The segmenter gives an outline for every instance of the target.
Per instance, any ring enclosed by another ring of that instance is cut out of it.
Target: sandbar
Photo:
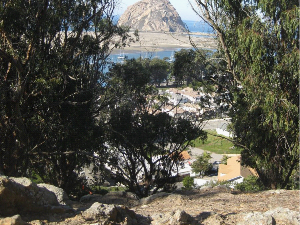
[[[210,49],[212,50],[217,49],[217,42],[216,38],[214,34],[202,33],[199,32],[195,33],[183,33],[161,32],[139,32],[139,38],[137,41],[129,43],[129,46],[121,48],[123,53],[144,52],[153,52],[160,51],[175,50],[185,48],[193,48],[191,41],[194,43],[197,48],[202,49]],[[112,53],[119,53],[120,49],[114,49]],[[128,34],[134,39],[133,31]]]

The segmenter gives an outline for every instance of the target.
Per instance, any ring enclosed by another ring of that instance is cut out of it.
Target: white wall
[[[228,137],[232,137],[232,134],[227,131],[224,130],[219,128],[216,128],[216,130],[217,134],[218,134]]]

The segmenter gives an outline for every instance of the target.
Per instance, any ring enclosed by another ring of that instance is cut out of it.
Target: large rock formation
[[[66,205],[68,198],[62,189],[56,187],[51,185],[43,184],[37,185],[27,178],[20,178],[0,176],[0,216],[10,216],[18,214],[35,213],[39,214],[44,213],[64,213],[73,211],[70,207]]]
[[[124,14],[120,18],[117,25],[123,25],[131,27],[133,29],[137,29],[140,31],[154,31],[177,32],[185,32],[187,31],[184,24],[181,19],[175,8],[171,4],[168,0],[142,0],[128,7]]]

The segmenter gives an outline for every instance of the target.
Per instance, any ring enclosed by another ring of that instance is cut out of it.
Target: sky
[[[188,20],[197,21],[201,20],[199,18],[193,10],[190,5],[188,1],[189,0],[169,0],[179,14],[182,20]],[[120,15],[122,15],[127,8],[129,6],[139,1],[140,0],[117,0],[119,1],[119,5],[116,10],[116,13]]]

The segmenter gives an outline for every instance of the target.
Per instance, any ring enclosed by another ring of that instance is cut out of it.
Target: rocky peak
[[[120,18],[117,25],[123,25],[131,27],[133,29],[137,29],[140,31],[154,31],[177,32],[185,32],[187,31],[184,24],[176,10],[168,0],[142,0],[128,7],[124,14]]]

